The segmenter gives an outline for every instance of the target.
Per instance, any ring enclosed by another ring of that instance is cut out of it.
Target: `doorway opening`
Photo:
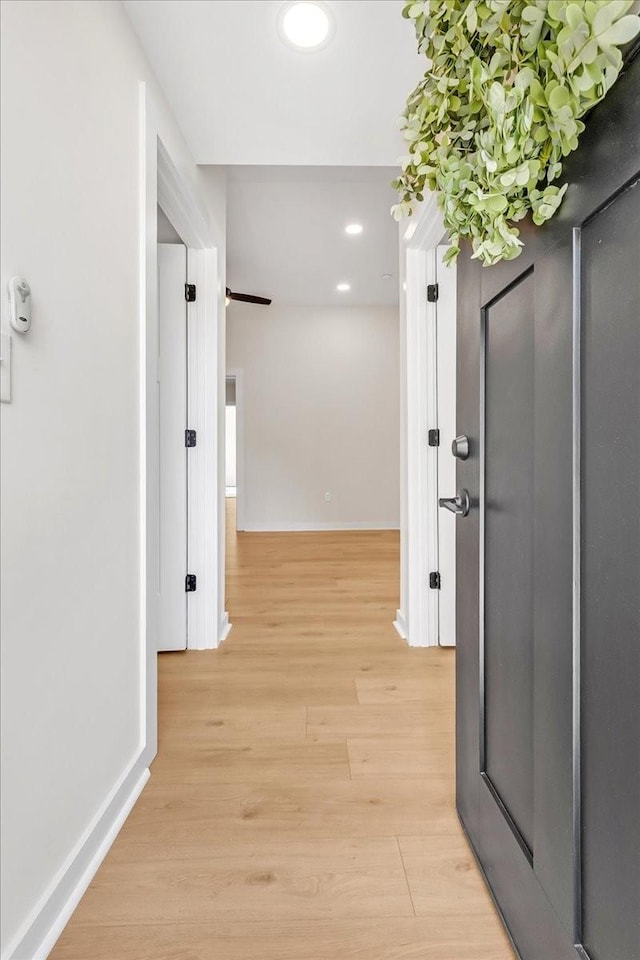
[[[450,448],[455,435],[455,268],[444,267],[444,226],[437,206],[427,201],[411,225],[403,224],[400,250],[398,229],[389,216],[393,170],[381,168],[230,167],[227,171],[227,288],[244,293],[229,295],[226,313],[226,373],[241,367],[252,387],[245,401],[243,455],[246,459],[246,482],[237,481],[237,523],[228,509],[226,523],[249,533],[379,529],[400,529],[400,598],[391,618],[400,636],[412,646],[452,645],[455,641],[455,517],[438,509],[438,498],[449,498],[455,485],[455,461]],[[376,321],[386,309],[394,312],[396,343],[386,339],[389,329]],[[228,442],[232,448],[233,412],[228,413]],[[375,345],[387,344],[384,357],[376,356]]]
[[[298,167],[264,167],[227,169],[226,431],[226,476],[227,524],[242,532],[232,556],[241,548],[253,552],[267,547],[266,534],[283,535],[283,550],[289,534],[333,534],[336,557],[351,531],[363,535],[384,530],[390,543],[399,538],[399,319],[398,228],[390,216],[392,170],[388,168]],[[295,581],[304,568],[294,565],[291,572]],[[238,621],[245,616],[241,608],[235,610]],[[388,623],[391,629],[395,607],[391,608]]]

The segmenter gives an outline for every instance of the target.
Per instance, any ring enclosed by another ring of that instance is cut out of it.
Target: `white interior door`
[[[439,246],[436,250],[436,271],[439,293],[437,304],[437,391],[438,425],[440,432],[440,444],[438,450],[438,497],[452,497],[456,490],[456,461],[452,453],[451,445],[456,433],[456,265],[446,266],[443,261],[448,246]],[[441,576],[441,587],[439,593],[439,644],[443,646],[455,646],[456,637],[456,516],[441,508],[438,512],[438,566]]]
[[[185,431],[187,423],[187,344],[185,286],[187,270],[187,250],[183,244],[158,244],[159,396],[159,486],[160,559],[159,570],[160,617],[158,650],[162,651],[185,650],[187,645],[187,595],[185,591],[185,579],[187,571],[187,463],[185,443]]]

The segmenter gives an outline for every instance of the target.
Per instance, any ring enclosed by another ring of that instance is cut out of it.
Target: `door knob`
[[[469,455],[469,438],[465,435],[461,435],[454,439],[451,444],[451,450],[454,457],[461,460],[466,460]]]
[[[463,488],[458,495],[452,498],[439,498],[439,507],[446,509],[455,514],[465,517],[469,514],[471,504],[468,490]]]

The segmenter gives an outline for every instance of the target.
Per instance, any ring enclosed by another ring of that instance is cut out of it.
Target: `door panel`
[[[568,931],[574,929],[575,887],[573,855],[573,651],[572,618],[573,596],[572,538],[573,534],[572,431],[572,371],[573,367],[572,284],[567,281],[573,271],[573,240],[570,234],[564,241],[540,253],[535,264],[535,354],[534,369],[535,417],[534,442],[534,775],[534,873]]]
[[[184,434],[187,417],[187,359],[185,283],[186,279],[186,247],[181,244],[158,244],[158,259],[159,377],[160,510],[160,585],[159,651],[186,650],[187,640],[187,608],[185,586],[187,559],[187,464]]]
[[[484,402],[484,619],[484,770],[530,852],[533,845],[533,563],[534,335],[534,279],[531,271],[485,309],[483,321],[485,361]]]
[[[638,960],[640,956],[640,698],[640,230],[640,185],[638,181],[592,219],[582,229],[582,567],[581,571],[582,679],[582,827],[584,941],[592,960]]]
[[[468,488],[473,506],[467,518],[457,517],[457,806],[462,821],[522,960],[640,960],[640,186],[635,185],[640,173],[640,59],[636,58],[588,121],[580,149],[567,160],[563,176],[571,184],[558,216],[542,228],[522,222],[523,254],[518,260],[487,269],[463,255],[458,263],[457,433],[470,436],[471,456],[457,465],[457,489]]]

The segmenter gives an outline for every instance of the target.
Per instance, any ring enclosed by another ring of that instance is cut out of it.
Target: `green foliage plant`
[[[397,219],[410,215],[427,190],[436,191],[452,246],[447,257],[456,258],[462,237],[471,240],[473,255],[487,265],[519,256],[523,244],[515,223],[531,212],[535,224],[541,224],[555,214],[568,186],[554,184],[562,171],[562,159],[576,149],[584,124],[581,118],[604,97],[617,78],[623,63],[620,48],[640,32],[640,17],[630,12],[635,0],[413,0],[404,5],[403,17],[414,21],[419,51],[429,59],[428,72],[408,98],[401,124],[410,153],[401,162],[401,174],[394,183],[401,200],[392,210]]]

